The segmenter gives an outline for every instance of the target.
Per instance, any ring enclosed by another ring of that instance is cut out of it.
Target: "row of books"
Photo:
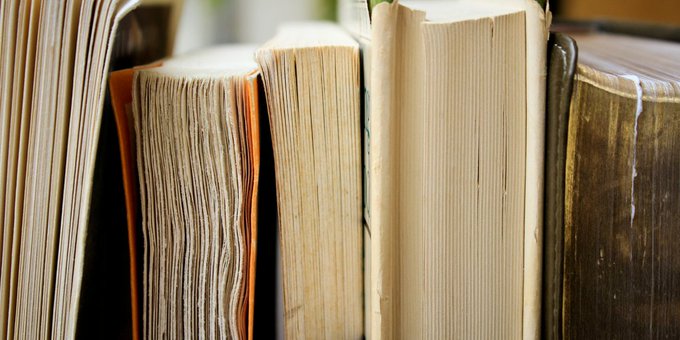
[[[535,0],[340,2],[340,24],[312,22],[287,24],[266,44],[217,46],[169,58],[180,4],[169,0],[142,1],[132,0],[36,1],[7,0],[0,4],[0,32],[1,206],[0,338],[266,338],[280,322],[285,338],[528,338],[678,337],[680,330],[680,265],[680,152],[680,47],[676,43],[641,37],[655,31],[596,25],[553,25],[547,8]],[[280,320],[273,317],[278,294],[282,298]]]

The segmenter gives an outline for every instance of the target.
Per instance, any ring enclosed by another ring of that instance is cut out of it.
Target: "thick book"
[[[9,0],[0,2],[0,90],[0,237],[0,338],[72,338],[85,334],[80,329],[96,329],[98,334],[126,338],[131,336],[129,299],[111,299],[107,307],[93,313],[92,302],[106,296],[126,296],[129,290],[127,266],[90,266],[95,258],[108,254],[104,247],[92,248],[92,244],[107,245],[107,238],[94,238],[107,226],[90,215],[103,216],[108,210],[97,190],[99,179],[106,181],[97,170],[99,142],[102,121],[106,121],[106,78],[116,56],[133,49],[141,49],[161,57],[172,50],[174,26],[180,10],[178,2],[169,0],[148,1],[128,0],[40,1]],[[87,287],[110,274],[119,282],[112,291],[104,289],[93,292]],[[153,18],[140,25],[127,14],[152,13]],[[135,40],[127,44],[118,44],[124,51],[116,49],[116,37],[129,35],[132,29]],[[149,26],[155,26],[154,45],[144,42]],[[124,255],[127,250],[124,242],[120,249]],[[105,323],[89,322],[106,319]]]
[[[545,63],[550,15],[534,1],[478,2],[395,1],[377,4],[370,11],[359,2],[346,2],[340,13],[344,23],[362,43],[366,108],[364,116],[365,132],[364,168],[366,240],[366,326],[368,338],[401,338],[435,337],[452,338],[487,337],[534,338],[540,333],[540,305],[544,134]]]
[[[130,239],[130,267],[140,264],[132,281],[133,317],[143,338],[172,337],[244,338],[263,337],[275,326],[273,318],[257,317],[258,311],[273,310],[276,299],[260,282],[273,279],[274,266],[270,266],[259,280],[261,263],[274,264],[274,243],[258,246],[259,240],[274,240],[278,223],[283,300],[284,335],[291,338],[359,338],[363,335],[360,108],[359,45],[338,26],[328,23],[298,23],[282,27],[276,37],[256,50],[251,46],[230,46],[210,48],[141,67],[115,72],[111,76],[111,91],[120,145],[129,235],[141,234],[141,244]],[[255,299],[262,290],[265,300]]]
[[[677,247],[672,238],[658,233],[675,228],[676,223],[663,221],[674,210],[667,200],[657,201],[658,189],[673,197],[674,186],[658,182],[662,178],[672,182],[672,176],[659,176],[657,171],[667,171],[674,160],[662,158],[661,154],[672,155],[672,142],[667,132],[672,126],[664,112],[676,112],[677,95],[672,89],[677,87],[677,43],[680,39],[677,27],[617,22],[597,21],[593,22],[561,22],[553,28],[561,33],[554,33],[549,45],[549,80],[547,100],[545,213],[543,318],[542,333],[545,338],[554,339],[590,336],[605,337],[674,337],[677,333],[677,316],[672,307],[677,286],[672,263],[675,256],[671,250]],[[671,243],[646,242],[653,234]],[[664,126],[664,130],[649,128],[649,124]],[[634,99],[636,106],[623,105],[629,99]],[[660,96],[656,88],[668,88]],[[637,182],[651,175],[651,181]]]
[[[563,272],[565,176],[567,144],[567,133],[569,122],[569,111],[573,86],[573,81],[576,65],[577,49],[574,40],[564,33],[551,33],[548,43],[548,71],[546,95],[546,114],[544,211],[543,255],[542,290],[541,337],[545,339],[560,339],[562,329],[562,284]]]
[[[313,23],[284,25],[275,37],[258,49],[256,58],[261,68],[268,109],[274,155],[280,238],[281,272],[282,277],[284,332],[285,338],[330,338],[359,339],[363,334],[363,299],[361,188],[360,88],[359,45],[338,25]]]
[[[141,305],[141,333],[144,338],[171,337],[252,338],[260,169],[260,96],[257,66],[253,59],[254,48],[247,46],[217,47],[185,56],[169,59],[158,65],[117,72],[112,75],[112,93],[122,93],[115,103],[124,168],[127,207],[133,207],[139,198],[143,244],[138,256],[142,258],[141,294],[137,303]],[[132,231],[138,226],[134,218],[129,216],[127,225]]]
[[[568,338],[584,336],[607,337],[677,337],[680,331],[676,306],[678,302],[678,237],[678,152],[677,115],[680,109],[680,61],[680,45],[662,41],[601,33],[573,35],[579,49],[579,53],[571,103],[567,155],[564,246],[563,335]]]

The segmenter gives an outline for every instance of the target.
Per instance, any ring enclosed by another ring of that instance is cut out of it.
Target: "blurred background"
[[[336,16],[337,0],[184,0],[184,8],[180,20],[178,33],[175,48],[175,54],[191,51],[204,46],[236,42],[261,43],[271,38],[280,24],[291,21],[314,20],[334,20]]]
[[[277,27],[283,22],[316,19],[335,20],[336,14],[337,0],[184,0],[184,9],[180,21],[175,53],[182,53],[206,46],[223,43],[240,42],[261,43],[272,37]],[[602,20],[660,24],[680,26],[680,0],[563,0],[559,1],[550,1],[550,8],[556,20]]]

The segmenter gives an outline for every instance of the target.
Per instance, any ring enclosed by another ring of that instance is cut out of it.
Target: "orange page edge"
[[[247,81],[246,92],[249,108],[249,119],[251,135],[249,137],[252,143],[253,189],[251,200],[251,239],[249,260],[248,305],[248,339],[253,340],[255,293],[256,255],[257,253],[257,215],[260,163],[260,137],[258,79],[260,73],[256,71],[249,75]]]
[[[132,89],[135,70],[161,66],[162,62],[156,62],[148,65],[111,72],[109,80],[110,96],[116,123],[119,141],[125,200],[129,252],[130,266],[131,310],[132,326],[132,340],[140,340],[140,322],[137,261],[136,236],[136,228],[137,176],[132,145],[133,141],[130,132],[128,111],[132,102]]]

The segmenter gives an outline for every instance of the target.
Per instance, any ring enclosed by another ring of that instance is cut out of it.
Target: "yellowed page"
[[[405,93],[398,88],[406,82],[418,81],[414,77],[398,78],[410,68],[400,69],[395,55],[408,55],[413,68],[421,67],[409,48],[402,50],[400,44],[408,44],[403,32],[409,30],[408,20],[419,20],[412,11],[398,4],[383,3],[374,8],[372,19],[371,60],[370,155],[369,182],[370,232],[370,281],[366,293],[370,300],[370,332],[367,337],[373,339],[409,337],[394,328],[410,324],[411,317],[400,317],[400,305],[410,299],[416,301],[420,298],[404,292],[409,284],[401,271],[418,272],[418,267],[405,268],[411,260],[404,260],[402,252],[409,252],[407,240],[419,237],[419,232],[411,230],[412,222],[425,217],[403,211],[418,200],[411,197],[422,195],[416,186],[410,187],[409,181],[402,177],[414,175],[413,162],[419,162],[417,153],[411,152],[413,138],[423,138],[420,134],[406,136],[412,128],[418,129],[418,121],[393,115],[409,103],[408,95],[418,90],[411,89]],[[540,333],[540,292],[543,147],[543,128],[545,73],[545,48],[549,18],[535,2],[530,0],[502,1],[487,0],[485,9],[444,10],[426,14],[443,25],[447,22],[463,21],[467,18],[479,19],[491,15],[498,15],[509,10],[523,12],[526,19],[525,34],[526,51],[524,63],[526,67],[526,124],[522,126],[526,159],[521,164],[523,175],[517,174],[524,186],[520,191],[524,201],[521,216],[523,222],[513,222],[525,228],[522,239],[512,244],[516,247],[522,246],[519,257],[525,263],[516,270],[524,277],[520,283],[521,309],[516,312],[522,316],[517,335],[529,339],[537,338]],[[427,240],[422,240],[423,248],[412,248],[417,252],[431,247]],[[394,143],[408,139],[407,144]],[[408,309],[418,316],[420,311]],[[421,6],[415,2],[407,4]]]
[[[397,258],[392,245],[396,242],[396,226],[398,222],[396,216],[398,193],[396,183],[398,179],[398,153],[392,141],[399,140],[399,123],[388,114],[394,111],[394,102],[395,92],[392,72],[396,62],[396,48],[397,20],[399,4],[379,4],[373,11],[372,17],[371,82],[371,96],[370,107],[371,117],[369,129],[371,133],[370,148],[370,187],[368,200],[371,211],[369,228],[371,234],[370,291],[364,293],[370,295],[370,304],[371,334],[367,334],[367,339],[391,339],[396,337],[393,331],[395,315],[395,300],[397,293],[395,272],[397,264],[393,261]]]

